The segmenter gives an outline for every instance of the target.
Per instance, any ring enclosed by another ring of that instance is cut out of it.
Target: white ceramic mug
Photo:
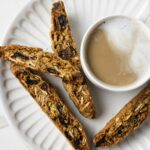
[[[104,22],[106,22],[110,19],[112,20],[118,18],[125,18],[135,22],[136,24],[140,24],[141,29],[145,29],[149,32],[147,33],[150,37],[150,30],[140,19],[132,18],[125,16],[111,16],[102,19],[97,22],[88,29],[83,38],[80,51],[80,57],[81,63],[83,70],[90,81],[98,87],[103,88],[107,90],[119,92],[120,91],[127,91],[135,89],[141,86],[145,83],[150,79],[150,67],[149,70],[148,69],[147,74],[143,73],[143,76],[139,77],[136,81],[128,85],[124,86],[119,86],[111,85],[102,81],[103,80],[98,79],[91,70],[88,64],[88,61],[86,55],[87,48],[88,42],[89,37],[90,37],[94,30]],[[146,17],[144,15],[144,19],[142,16],[142,20],[145,20]]]

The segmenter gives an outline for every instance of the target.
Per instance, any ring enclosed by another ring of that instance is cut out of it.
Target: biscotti
[[[109,121],[103,129],[95,136],[93,141],[96,147],[102,146],[101,147],[111,146],[115,144],[116,144],[124,139],[132,132],[142,124],[147,118],[150,114],[150,84],[148,84],[142,91],[127,104],[123,107],[117,115]]]
[[[1,57],[6,60],[12,61],[14,63],[19,64],[44,73],[48,73],[51,75],[58,77],[63,78],[63,80],[72,80],[75,78],[79,77],[81,73],[73,67],[70,63],[66,61],[61,59],[61,58],[54,54],[53,53],[43,52],[42,49],[38,48],[29,47],[25,46],[13,45],[9,45],[11,46],[1,46],[0,49],[0,57]]]
[[[86,135],[82,126],[79,122],[72,114],[69,110],[64,103],[62,99],[58,94],[56,90],[52,85],[47,83],[39,74],[39,73],[33,70],[26,68],[25,67],[12,64],[11,69],[14,74],[26,89],[35,100],[41,108],[46,114],[54,123],[58,128],[64,135],[76,150],[87,150],[89,149]]]
[[[81,79],[82,82],[78,83],[78,81],[76,80],[69,82],[63,82],[66,90],[75,105],[83,116],[89,118],[94,118],[95,116],[95,108],[94,106],[92,97],[86,81],[86,79],[81,68],[81,64],[80,63],[75,41],[71,32],[71,31],[68,19],[63,2],[61,1],[59,1],[55,3],[54,2],[51,12],[52,27],[51,29],[50,36],[52,40],[52,47],[56,54],[57,52],[58,56],[64,60],[66,60],[72,64],[75,68],[80,70],[82,72],[82,76],[78,79]]]

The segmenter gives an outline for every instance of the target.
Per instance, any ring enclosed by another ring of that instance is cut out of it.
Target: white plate
[[[19,134],[25,142],[26,141],[33,149],[40,150],[68,150],[72,149],[70,145],[58,130],[53,124],[40,109],[31,97],[12,74],[9,69],[9,65],[2,61],[0,72],[0,84],[2,92],[2,102],[5,113],[7,118],[9,122]],[[70,17],[72,29],[77,41],[78,47],[79,47],[84,33],[90,25],[100,18],[114,14],[122,14],[132,16],[137,16],[143,13],[149,2],[148,0],[86,0],[66,0],[65,2],[67,10]],[[32,0],[18,15],[13,22],[4,40],[4,44],[20,44],[36,46],[51,50],[50,49],[49,31],[50,23],[50,18],[49,13],[50,7],[52,0],[38,0],[34,1]],[[121,107],[125,104],[136,94],[140,91],[142,87],[134,91],[129,92],[125,93],[115,93],[102,90],[95,87],[91,84],[91,89],[94,97],[97,114],[97,118],[93,120],[85,119],[79,114],[69,98],[63,89],[61,81],[55,78],[50,77],[50,81],[60,89],[63,96],[65,100],[69,107],[73,112],[79,119],[83,124],[88,134],[91,147],[90,150],[94,150],[95,149],[92,143],[92,137],[104,126],[106,122],[118,112]],[[142,127],[135,132],[125,140],[111,149],[118,150],[150,150],[150,124],[149,120],[141,126]],[[146,23],[149,24],[149,17]]]

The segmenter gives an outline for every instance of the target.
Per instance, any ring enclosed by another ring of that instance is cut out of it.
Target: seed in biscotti
[[[56,74],[56,75],[60,74],[58,71],[52,68],[47,68],[47,70],[49,73]]]
[[[69,125],[70,121],[64,117],[64,116],[60,114],[58,117],[61,124],[65,126],[66,127]]]
[[[76,138],[74,145],[75,143],[75,148],[78,149],[80,148],[80,145],[82,140],[82,136],[80,136],[77,140]]]
[[[105,135],[103,135],[101,139],[97,142],[96,141],[96,145],[94,146],[99,147],[103,142],[104,144],[106,140],[105,139]]]
[[[18,52],[14,53],[15,54],[11,57],[14,58],[20,58],[25,60],[29,60],[29,57],[26,56]]]
[[[33,85],[38,84],[39,81],[37,80],[33,80],[29,78],[28,79],[27,77],[26,82],[28,85]]]
[[[47,91],[49,87],[48,84],[44,83],[41,85],[41,89],[45,91]]]
[[[62,105],[58,104],[56,106],[59,113],[62,114],[63,113],[62,109]]]
[[[66,17],[67,16],[62,15],[58,17],[58,21],[61,27],[64,28],[67,22]]]
[[[130,120],[131,120],[130,123],[133,124],[137,124],[139,120],[138,117],[138,115],[134,116],[132,116]]]
[[[70,52],[72,58],[76,53],[76,51],[71,45],[69,49],[70,49]]]
[[[70,140],[72,140],[71,134],[70,136],[69,133],[66,131],[65,132],[65,136]]]
[[[118,137],[119,136],[123,136],[124,132],[123,128],[124,129],[125,128],[121,125],[117,130]]]
[[[66,60],[70,57],[68,57],[68,52],[65,50],[60,50],[62,51],[58,52],[59,57],[60,57],[65,60]]]
[[[29,68],[30,72],[35,75],[39,75],[39,72],[35,70]]]
[[[16,72],[15,75],[17,78],[22,74],[20,72]]]

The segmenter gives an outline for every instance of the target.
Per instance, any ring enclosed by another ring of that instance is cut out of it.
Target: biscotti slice
[[[141,125],[147,118],[150,114],[150,84],[148,84],[142,91],[127,104],[123,107],[117,115],[109,121],[103,129],[94,137],[93,141],[96,147],[100,147],[98,146],[104,147],[111,146],[115,144],[116,144],[124,139],[131,133]]]
[[[44,52],[43,51],[41,48],[36,48],[24,46],[15,45],[12,45],[8,46],[1,46],[0,49],[0,57],[1,57],[6,60],[8,60],[14,63],[19,64],[44,73],[48,73],[51,75],[58,77],[63,78],[63,80],[72,80],[75,78],[79,77],[81,73],[76,69],[68,62],[62,59],[56,55],[52,53]]]
[[[70,26],[68,17],[66,12],[65,9],[64,3],[61,1],[57,1],[59,2],[54,3],[51,11],[51,17],[52,25],[51,32],[50,36],[52,40],[52,45],[53,49],[62,59],[70,61],[72,64],[78,68],[82,68],[81,67],[79,59],[78,52],[74,38],[72,34]]]
[[[79,122],[72,114],[67,107],[60,96],[59,95],[56,90],[52,85],[47,83],[36,71],[20,66],[13,64],[12,63],[11,68],[11,69],[14,74],[21,83],[35,100],[41,108],[43,111],[53,122],[64,135],[76,150],[89,150],[87,138],[84,130],[82,126]]]
[[[95,116],[95,108],[94,106],[92,97],[86,81],[86,79],[83,72],[81,68],[81,64],[80,63],[75,41],[71,32],[71,31],[68,19],[63,2],[61,1],[57,1],[59,2],[54,3],[52,8],[51,13],[52,26],[50,36],[52,40],[52,47],[55,52],[56,53],[57,53],[59,57],[71,63],[71,64],[82,72],[82,76],[77,80],[78,79],[73,79],[75,80],[71,82],[63,82],[66,90],[72,100],[77,108],[84,117],[90,118],[94,118]],[[78,83],[78,80],[81,79],[82,82]]]

